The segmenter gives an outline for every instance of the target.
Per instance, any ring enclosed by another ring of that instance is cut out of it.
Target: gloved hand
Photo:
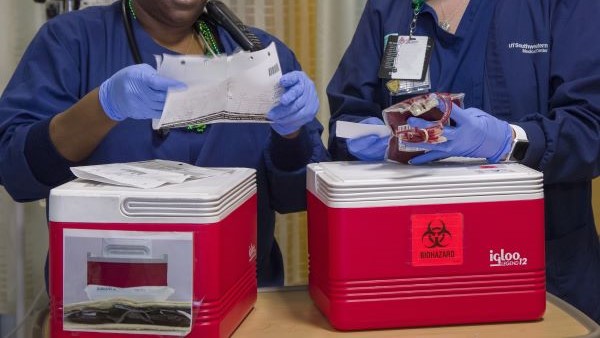
[[[280,97],[280,103],[276,106],[267,114],[267,118],[272,121],[272,128],[279,134],[283,136],[289,135],[297,131],[304,125],[308,123],[314,119],[319,108],[319,101],[314,83],[303,71],[293,71],[283,75],[280,80],[280,85],[285,89],[285,93]]]
[[[368,135],[365,136],[346,140],[348,151],[354,156],[360,160],[365,161],[376,161],[384,159],[390,136],[381,137],[376,135]],[[360,122],[360,123],[369,124],[384,125],[384,122],[375,117],[370,117]]]
[[[416,143],[413,145],[430,151],[412,159],[410,164],[422,164],[448,157],[455,156],[485,158],[491,163],[496,163],[509,152],[512,144],[512,129],[508,123],[498,119],[476,108],[463,109],[453,103],[450,118],[455,121],[456,126],[445,126],[443,135],[447,138],[446,142],[434,144],[426,143]],[[432,123],[419,118],[411,117],[407,121],[412,127],[425,128]]]
[[[106,114],[111,119],[117,121],[121,121],[127,118],[140,119],[145,119],[160,118],[164,107],[167,91],[170,87],[181,88],[186,88],[185,84],[178,81],[160,76],[154,68],[147,64],[139,64],[123,68],[101,84],[99,91],[99,97],[100,103]]]

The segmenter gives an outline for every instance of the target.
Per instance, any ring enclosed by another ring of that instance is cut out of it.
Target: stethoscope
[[[129,47],[133,57],[136,64],[140,64],[143,63],[140,52],[139,51],[139,47],[133,31],[133,26],[132,19],[127,7],[127,0],[122,0],[121,2],[122,18],[128,42]]]
[[[138,64],[144,63],[143,62],[141,55],[138,44],[133,31],[133,25],[132,18],[129,11],[127,7],[127,0],[122,0],[121,3],[122,19],[128,42],[129,47],[135,63]],[[155,132],[162,138],[165,138],[169,133],[169,129],[160,129]]]
[[[133,31],[133,25],[131,16],[128,10],[126,0],[121,0],[122,19],[124,26],[128,42],[129,47],[133,57],[136,64],[140,64],[143,63],[141,55],[139,51],[139,47]],[[154,132],[163,140],[169,133],[169,129],[159,129]]]

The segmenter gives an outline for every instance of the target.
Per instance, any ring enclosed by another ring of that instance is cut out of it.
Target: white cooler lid
[[[214,223],[223,219],[256,193],[256,170],[247,168],[210,168],[222,171],[221,175],[200,179],[189,180],[180,184],[172,184],[150,189],[143,189],[113,185],[78,179],[65,184],[51,190],[49,204],[49,220],[55,222],[123,223],[182,223],[186,224],[207,223]]]
[[[543,174],[525,166],[515,163],[490,164],[480,161],[451,159],[421,166],[416,166],[385,162],[327,162],[308,165],[307,182],[307,189],[330,207],[353,207],[461,203],[506,200],[517,200],[543,198]]]

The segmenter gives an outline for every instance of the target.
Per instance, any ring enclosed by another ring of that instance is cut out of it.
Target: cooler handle
[[[133,239],[105,238],[103,238],[103,247],[102,252],[104,257],[152,257],[152,242],[149,240]]]

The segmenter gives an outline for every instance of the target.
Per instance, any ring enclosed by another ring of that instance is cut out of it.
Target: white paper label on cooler
[[[89,285],[84,289],[89,299],[93,301],[119,298],[123,298],[136,301],[149,302],[166,301],[175,292],[174,288],[157,286],[147,286],[124,288],[120,288],[111,286],[97,285]]]

